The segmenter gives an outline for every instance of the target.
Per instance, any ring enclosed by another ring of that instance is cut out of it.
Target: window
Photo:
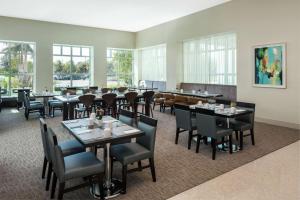
[[[54,44],[53,47],[53,64],[54,72],[53,76],[54,84],[54,91],[59,91],[65,87],[87,87],[92,84],[91,81],[92,51],[92,47],[81,46],[65,45],[58,45]]]
[[[139,55],[141,59],[140,62],[141,68],[141,72],[142,80],[162,81],[166,81],[166,46],[167,45],[164,44],[160,45],[139,49]]]
[[[0,85],[5,95],[9,96],[17,94],[15,89],[20,88],[28,88],[33,89],[34,70],[35,62],[35,43],[24,42],[10,41],[0,41]]]
[[[232,33],[220,34],[222,35],[211,36],[197,40],[193,40],[184,42],[183,47],[183,78],[184,82],[189,83],[200,83],[213,84],[232,85],[236,85],[236,35]]]
[[[132,75],[133,57],[133,50],[124,49],[120,49],[108,48],[107,51],[107,87],[127,86],[132,85],[133,73]]]

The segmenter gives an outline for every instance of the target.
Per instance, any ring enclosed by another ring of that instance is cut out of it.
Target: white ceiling
[[[0,0],[0,15],[5,16],[54,22],[86,26],[92,27],[103,28],[136,32],[162,23],[206,9],[229,1],[231,0]]]

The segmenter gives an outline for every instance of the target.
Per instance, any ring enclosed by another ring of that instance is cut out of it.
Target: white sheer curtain
[[[236,34],[232,33],[226,33],[207,37],[196,40],[185,41],[183,45],[183,78],[184,82],[189,83],[202,83],[213,84],[232,85],[236,85]]]
[[[160,45],[154,46],[141,49],[139,49],[140,62],[141,70],[141,79],[143,80],[162,81],[166,81],[166,47],[165,43]]]

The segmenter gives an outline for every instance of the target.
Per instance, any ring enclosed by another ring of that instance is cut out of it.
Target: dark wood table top
[[[69,132],[71,134],[80,142],[85,146],[103,145],[107,143],[111,143],[121,141],[125,139],[134,138],[144,135],[144,132],[136,128],[123,123],[116,119],[109,116],[104,116],[102,120],[103,122],[102,126],[100,126],[95,123],[93,129],[88,129],[88,122],[89,118],[80,119],[63,121],[61,122],[64,128],[66,128]],[[112,136],[105,136],[104,132],[104,128],[108,127],[108,122],[112,122]]]
[[[208,93],[196,91],[193,94],[193,91],[182,91],[182,92],[179,90],[168,90],[164,91],[159,91],[162,93],[168,93],[181,95],[190,96],[197,97],[208,98],[212,98],[224,96],[222,94],[218,94]]]
[[[224,109],[221,109],[220,104],[203,104],[201,105],[191,105],[189,106],[191,110],[196,111],[198,107],[199,108],[210,110],[214,110],[215,115],[222,117],[229,118],[234,118],[243,115],[252,113],[253,111],[252,109],[241,107],[234,107],[236,108],[235,112],[231,112],[231,108],[229,106],[225,106]]]

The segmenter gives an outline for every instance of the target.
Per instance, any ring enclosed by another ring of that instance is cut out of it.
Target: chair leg
[[[48,109],[48,113],[50,117],[51,114],[51,106],[49,104]]]
[[[201,137],[202,136],[198,134],[197,137],[196,151],[197,154],[199,151],[200,143]]]
[[[180,128],[177,128],[176,131],[175,144],[178,144],[179,134]]]
[[[50,186],[51,177],[52,173],[52,162],[49,162],[47,176],[46,182],[46,186],[45,190],[48,191]]]
[[[65,185],[65,182],[61,182],[63,183],[59,183],[59,184],[58,199],[61,200],[63,197]]]
[[[229,135],[229,151],[231,155],[232,153],[233,150],[232,149],[232,135]]]
[[[150,106],[150,110],[152,118],[153,118],[153,110]]]
[[[52,108],[52,117],[54,117],[55,113],[55,108]]]
[[[106,199],[104,197],[104,191],[103,182],[104,174],[100,174],[98,177],[98,181],[100,194],[100,199],[102,200]]]
[[[235,134],[235,135],[237,142],[239,140],[238,131],[236,129]]]
[[[254,133],[254,129],[250,129],[251,135],[252,146],[253,145],[255,145]]]
[[[110,164],[111,168],[110,173],[111,171],[111,177],[114,177],[112,176],[113,174],[113,164],[114,162],[113,157],[110,157]]]
[[[142,170],[142,165],[141,161],[138,161],[138,167],[141,172]]]
[[[213,151],[212,152],[212,160],[215,160],[216,154],[216,139],[213,138],[211,139]]]
[[[239,137],[240,141],[240,150],[243,150],[243,131],[240,131],[240,139]]]
[[[51,190],[51,194],[50,198],[53,199],[55,194],[56,185],[57,179],[57,177],[55,173],[53,173],[53,177]]]
[[[188,142],[188,149],[190,149],[191,148],[192,136],[193,131],[189,131]]]
[[[127,165],[123,165],[122,168],[122,191],[121,192],[122,194],[126,194],[126,189],[127,175]]]
[[[45,177],[46,170],[48,162],[46,157],[44,157],[43,167],[42,172],[42,179],[46,178]]]
[[[155,171],[154,158],[149,158],[149,163],[150,165],[152,178],[153,182],[156,182],[156,175]]]

